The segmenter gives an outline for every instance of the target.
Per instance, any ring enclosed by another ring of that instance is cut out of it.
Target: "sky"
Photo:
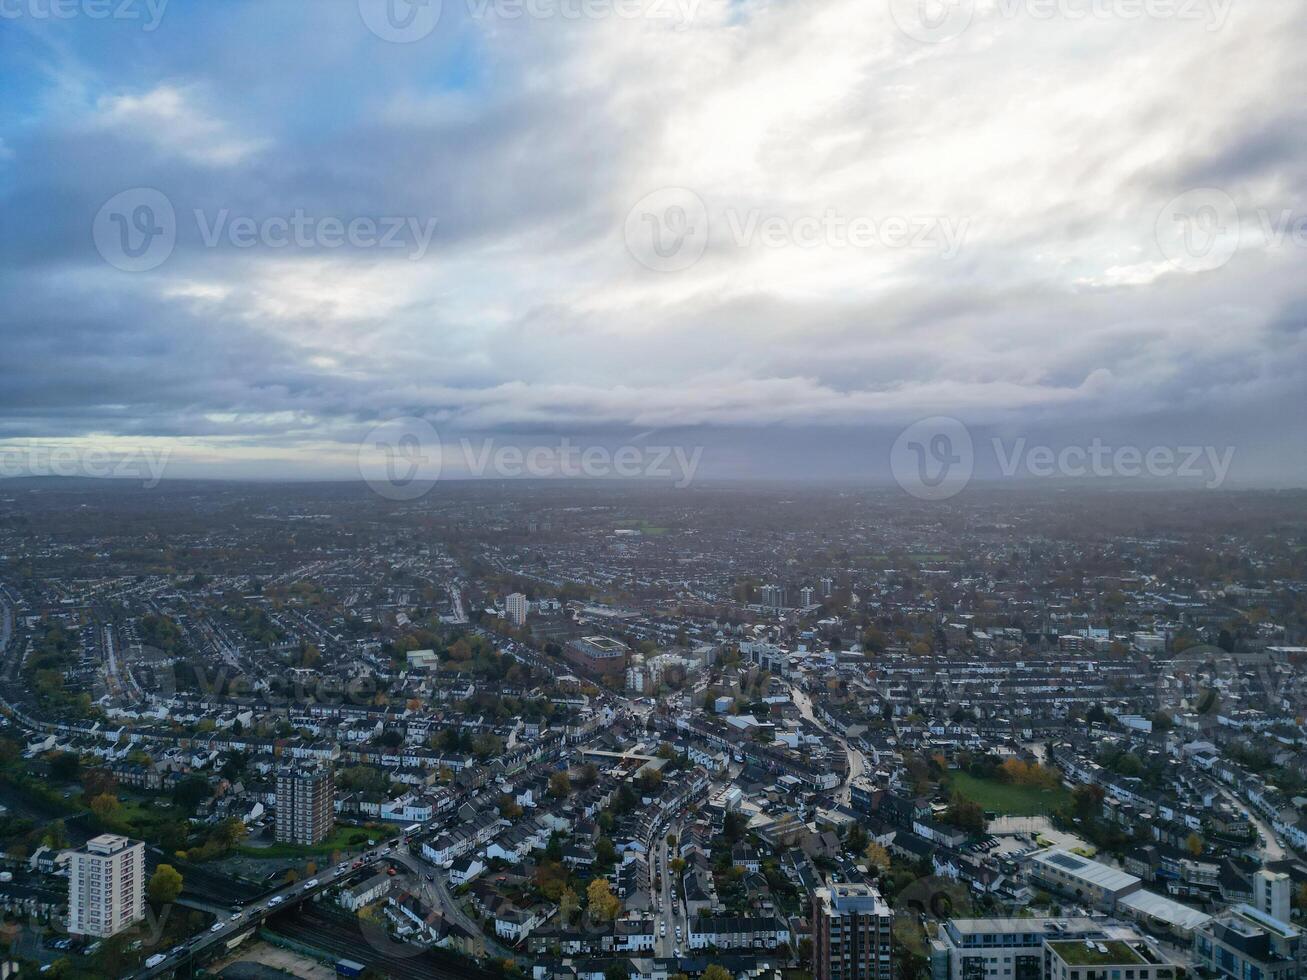
[[[90,459],[166,458],[168,476],[358,479],[412,450],[441,476],[664,476],[656,461],[693,477],[888,481],[955,461],[983,479],[1174,479],[1199,488],[1306,484],[1307,281],[1307,6],[1290,0],[433,0],[0,0],[0,476],[48,470],[50,458],[99,476]]]

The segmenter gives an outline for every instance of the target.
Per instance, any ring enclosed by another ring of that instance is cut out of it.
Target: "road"
[[[132,976],[139,978],[154,977],[177,968],[190,958],[218,944],[225,944],[235,936],[254,928],[271,914],[284,910],[292,905],[313,897],[353,875],[365,876],[371,874],[373,866],[386,862],[386,857],[378,852],[372,852],[373,856],[366,859],[362,868],[355,869],[349,862],[323,869],[310,882],[295,882],[267,895],[256,904],[237,913],[228,912],[206,931],[187,941],[182,951],[168,954],[163,962],[140,970]]]
[[[657,888],[652,890],[656,898],[658,933],[655,938],[655,950],[659,956],[672,956],[677,948],[683,950],[688,937],[688,918],[682,898],[676,888],[674,876],[670,868],[670,862],[678,855],[667,843],[667,835],[672,834],[679,840],[683,827],[680,821],[673,821],[666,833],[661,834],[655,845],[653,852],[655,859],[651,872],[657,867]],[[681,940],[677,939],[677,928],[681,930]]]
[[[1271,827],[1247,804],[1228,788],[1218,785],[1218,789],[1235,807],[1243,812],[1253,824],[1264,842],[1257,848],[1263,862],[1280,861],[1292,856],[1282,845]]]
[[[414,878],[417,890],[422,900],[428,907],[440,909],[451,920],[474,936],[479,935],[483,937],[488,953],[503,958],[520,959],[519,955],[501,944],[491,935],[485,934],[482,929],[462,908],[449,891],[446,873],[413,853],[407,845],[403,845],[388,856],[395,862],[406,868]]]
[[[835,794],[836,803],[846,805],[850,802],[851,786],[854,779],[866,772],[868,768],[865,755],[859,750],[851,746],[845,738],[833,732],[822,722],[815,717],[810,697],[792,681],[790,685],[791,697],[801,716],[815,727],[838,741],[845,752],[847,763],[847,770],[845,778]]]

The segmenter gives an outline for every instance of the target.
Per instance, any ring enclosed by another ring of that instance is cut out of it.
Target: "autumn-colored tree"
[[[567,887],[562,893],[559,899],[559,910],[560,920],[563,925],[569,924],[576,914],[579,908],[579,897],[572,888]]]
[[[1201,837],[1196,833],[1191,833],[1186,840],[1186,848],[1191,855],[1196,858],[1201,856],[1204,850],[1204,843]]]
[[[891,859],[887,849],[875,841],[871,841],[864,850],[864,855],[869,865],[883,871],[888,871],[891,866]]]
[[[107,819],[116,813],[120,808],[120,803],[115,795],[108,793],[104,793],[92,799],[90,805],[96,816],[102,819]]]
[[[730,972],[720,965],[716,964],[711,964],[706,968],[702,974],[702,980],[735,980]]]
[[[613,921],[621,911],[622,903],[612,892],[608,881],[603,878],[594,878],[587,888],[588,907],[592,916],[602,921]]]

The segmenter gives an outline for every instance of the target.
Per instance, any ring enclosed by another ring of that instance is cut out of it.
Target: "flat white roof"
[[[1210,915],[1161,895],[1145,890],[1139,890],[1120,899],[1118,905],[1163,922],[1184,931],[1191,931],[1212,920]]]

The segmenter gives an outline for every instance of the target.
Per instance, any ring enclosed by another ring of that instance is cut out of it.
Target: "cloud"
[[[886,2],[700,2],[689,19],[505,17],[447,0],[440,26],[419,44],[389,45],[368,32],[351,4],[299,10],[248,3],[176,10],[149,36],[99,22],[35,25],[1,59],[26,68],[19,109],[0,116],[0,322],[13,381],[0,390],[0,436],[135,435],[209,441],[213,459],[256,442],[260,459],[301,458],[387,415],[427,415],[448,431],[548,433],[676,427],[794,441],[795,453],[822,442],[811,433],[898,426],[927,415],[951,414],[978,426],[1079,431],[1085,426],[1181,432],[1219,402],[1250,445],[1278,437],[1304,479],[1303,433],[1285,404],[1301,406],[1307,370],[1301,327],[1303,243],[1259,240],[1258,215],[1303,207],[1305,13],[1292,5],[1235,6],[1220,29],[1176,19],[1003,16],[983,5],[969,31],[948,43],[923,45],[897,30]],[[1177,267],[1159,247],[1154,224],[1171,199],[1195,186],[1221,187],[1238,205],[1245,231],[1240,250],[1224,268],[1196,275]],[[106,265],[92,246],[90,226],[103,202],[130,186],[158,188],[176,210],[176,248],[157,270],[131,275]],[[633,205],[661,187],[690,188],[704,203],[703,258],[678,272],[653,272],[634,257],[623,234]],[[259,228],[301,213],[315,220],[435,221],[428,251],[204,239],[218,217]],[[941,227],[957,234],[955,255],[939,247]],[[862,245],[846,240],[857,223],[874,231]]]
[[[230,124],[205,112],[199,105],[193,89],[164,84],[142,93],[102,96],[97,105],[96,124],[106,129],[121,131],[129,136],[151,143],[164,152],[178,155],[189,161],[202,166],[230,167],[248,159],[260,149],[261,141],[237,135]]]

